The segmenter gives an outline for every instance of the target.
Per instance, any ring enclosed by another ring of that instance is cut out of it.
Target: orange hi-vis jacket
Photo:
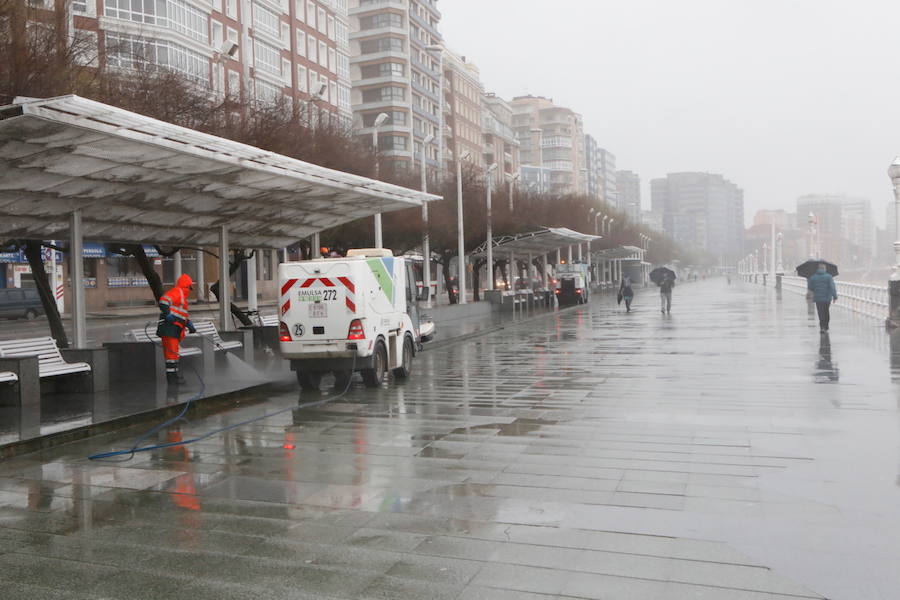
[[[190,291],[193,281],[187,274],[182,274],[173,288],[161,296],[158,304],[162,314],[157,334],[163,337],[171,337],[183,339],[185,335],[185,330],[190,319],[188,301]],[[167,322],[164,317],[169,314],[175,317],[174,323]]]

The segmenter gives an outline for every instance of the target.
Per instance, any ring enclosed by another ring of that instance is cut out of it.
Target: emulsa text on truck
[[[303,390],[319,389],[322,376],[330,372],[335,375],[335,389],[346,389],[354,372],[360,372],[367,387],[379,387],[386,381],[389,372],[401,380],[410,376],[414,359],[422,344],[434,337],[434,323],[423,319],[417,305],[428,291],[417,285],[412,261],[402,257],[394,257],[390,250],[380,249],[349,250],[346,257],[317,259],[281,264],[279,268],[280,302],[279,347],[283,357],[289,360]]]

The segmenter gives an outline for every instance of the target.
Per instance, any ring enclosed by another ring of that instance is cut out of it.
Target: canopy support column
[[[259,250],[253,250],[254,256],[246,261],[247,267],[247,284],[248,306],[248,311],[258,311],[257,273],[258,273],[257,265]]]
[[[577,258],[579,262],[582,262],[583,258],[582,248],[582,244],[580,242],[577,246]]]
[[[572,264],[573,260],[573,249],[572,245],[568,245],[568,251],[567,260],[568,264]]]
[[[70,216],[70,240],[69,244],[70,264],[70,274],[72,289],[73,342],[76,349],[86,348],[87,344],[86,313],[84,283],[83,242],[82,214],[80,210],[74,210]]]
[[[318,232],[313,234],[310,238],[310,255],[311,259],[316,259],[321,257],[321,246],[320,235]]]
[[[206,301],[207,297],[205,289],[205,258],[203,250],[196,250],[196,275],[195,288],[197,293],[197,297],[199,300]]]
[[[182,275],[183,271],[183,267],[181,250],[178,250],[173,256],[174,278],[174,282],[177,282],[178,278]]]
[[[219,228],[219,329],[222,331],[229,331],[233,330],[230,314],[231,294],[229,264],[230,249],[229,248],[229,234],[226,226],[224,225]]]

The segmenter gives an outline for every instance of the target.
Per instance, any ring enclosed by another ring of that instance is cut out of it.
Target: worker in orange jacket
[[[186,274],[182,274],[174,287],[160,297],[159,306],[161,313],[156,333],[161,338],[164,357],[166,365],[166,377],[168,385],[175,385],[185,383],[184,379],[179,374],[180,344],[184,337],[186,328],[190,333],[197,333],[189,316],[188,298],[193,287],[193,280]]]

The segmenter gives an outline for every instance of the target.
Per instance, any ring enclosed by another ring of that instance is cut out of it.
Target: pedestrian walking
[[[667,314],[671,312],[672,296],[672,291],[675,286],[675,278],[668,274],[667,273],[658,284],[660,288],[661,308],[662,314]]]
[[[627,312],[631,312],[631,306],[634,296],[634,292],[632,286],[632,282],[629,276],[624,276],[621,282],[619,291],[618,293],[620,302],[624,300]]]
[[[818,266],[817,272],[808,278],[808,289],[816,306],[821,333],[826,333],[829,331],[830,319],[830,306],[832,302],[837,300],[836,286],[832,275],[828,273],[825,263]]]
[[[180,343],[184,338],[186,329],[192,333],[197,333],[189,316],[188,298],[194,283],[188,274],[182,274],[178,279],[176,285],[162,296],[159,301],[160,316],[156,333],[161,339],[165,363],[167,384],[171,385],[184,384],[184,379],[179,376]]]

